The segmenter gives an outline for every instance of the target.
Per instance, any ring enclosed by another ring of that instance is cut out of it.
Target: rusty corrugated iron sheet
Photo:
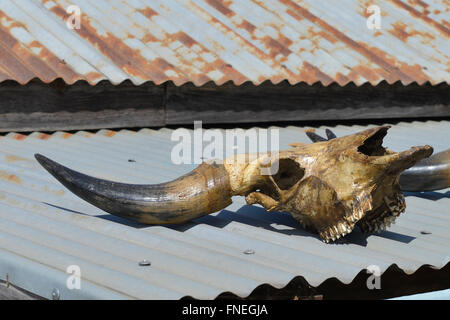
[[[342,85],[352,82],[358,85],[368,82],[374,85],[385,79],[389,84],[399,80],[404,84],[429,82],[433,84],[450,81],[450,3],[446,0],[373,0],[369,1],[347,0],[255,0],[251,1],[213,0],[134,0],[130,1],[118,0],[1,0],[0,5],[0,81],[12,79],[24,84],[36,77],[47,83],[59,77],[70,84],[78,80],[87,80],[91,85],[106,79],[116,84],[128,79],[138,85],[150,80],[157,84],[172,80],[177,86],[190,81],[199,86],[213,80],[218,85],[228,81],[240,84],[249,80],[255,84],[268,80],[274,83],[287,80],[292,84],[304,81],[310,84],[320,81],[324,85],[336,82]],[[81,10],[81,28],[72,30],[65,25],[69,15],[66,10],[71,5],[77,5]],[[372,30],[366,28],[366,20],[371,14],[367,10],[370,5],[379,5],[381,12],[381,28]]]

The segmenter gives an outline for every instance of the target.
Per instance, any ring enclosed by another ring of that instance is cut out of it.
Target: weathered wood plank
[[[115,86],[107,82],[102,82],[95,86],[91,86],[85,82],[78,82],[73,85],[66,85],[61,81],[57,81],[50,84],[46,84],[39,81],[33,81],[24,86],[13,82],[0,83],[0,131],[69,130],[128,127],[133,126],[163,126],[165,122],[164,102],[165,88],[152,85],[135,86],[130,82],[125,82],[119,85]]]
[[[360,87],[349,85],[344,87],[334,84],[327,87],[317,84],[311,86],[304,83],[293,86],[286,82],[275,85],[267,81],[257,87],[249,82],[237,87],[230,82],[219,87],[212,83],[199,87],[189,84],[178,87],[170,83],[157,86],[152,83],[135,86],[129,81],[116,86],[106,82],[91,86],[85,82],[78,82],[72,85],[66,85],[60,80],[47,84],[35,80],[24,86],[10,81],[0,83],[0,131],[43,131],[133,127],[157,127],[167,125],[191,124],[195,120],[202,120],[205,124],[250,123],[288,121],[415,118],[450,117],[450,94],[449,85],[445,84],[434,86],[428,84],[421,86],[415,84],[404,87],[400,82],[392,85],[382,83],[375,87],[368,84]]]
[[[191,123],[195,120],[201,120],[205,123],[228,123],[317,120],[330,120],[396,118],[450,117],[450,91],[448,85],[433,86],[429,85],[420,86],[416,85],[404,86],[399,83],[391,86],[384,82],[376,87],[369,85],[358,87],[354,85],[343,87],[336,85],[327,86],[300,84],[292,86],[286,82],[275,85],[266,82],[257,87],[248,83],[238,87],[228,84],[218,87],[212,84],[201,87],[186,85],[179,87],[169,86],[166,108],[167,124],[180,124]]]

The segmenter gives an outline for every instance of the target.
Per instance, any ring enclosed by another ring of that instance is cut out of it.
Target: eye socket
[[[359,152],[367,156],[381,156],[387,154],[386,150],[382,145],[384,136],[387,134],[387,128],[383,128],[378,131],[374,134],[365,140],[362,145],[358,147],[358,152]]]
[[[291,159],[280,159],[278,163],[279,163],[279,168],[277,174],[273,175],[273,179],[281,190],[286,190],[292,187],[296,183],[303,178],[305,171],[297,162]]]

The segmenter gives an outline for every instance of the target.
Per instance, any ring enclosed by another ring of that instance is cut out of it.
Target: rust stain
[[[338,42],[338,39],[337,39],[333,36],[330,34],[326,32],[321,30],[322,31],[317,32],[316,34],[321,37],[326,39],[330,42],[334,44]]]
[[[196,84],[201,85],[212,80],[206,75],[210,70],[206,70],[208,67],[208,63],[199,56],[198,49],[202,52],[208,52],[204,47],[183,31],[180,31],[173,34],[164,33],[165,38],[162,40],[157,39],[153,34],[146,33],[142,40],[144,43],[155,42],[164,47],[170,47],[173,42],[177,41],[181,43],[190,50],[195,51],[195,53],[191,51],[191,54],[186,54],[186,50],[182,49],[176,49],[174,50],[178,58],[182,64],[179,67],[181,71],[190,76],[190,80]],[[200,65],[200,71],[197,71],[193,65],[198,66]],[[172,77],[167,76],[167,80]],[[193,46],[197,46],[194,50]],[[176,68],[172,66],[172,70]]]
[[[22,134],[15,134],[13,138],[13,139],[18,140],[23,140],[27,138],[27,136]]]
[[[350,72],[347,76],[351,79],[357,79],[360,75],[362,76],[369,81],[369,82],[374,83],[380,80],[380,75],[374,70],[366,66],[362,65],[357,65],[359,66],[352,67]]]
[[[211,6],[215,8],[215,9],[223,14],[228,17],[231,17],[235,15],[235,13],[226,6],[226,1],[214,0],[206,0],[207,3]]]
[[[0,67],[5,70],[10,74],[13,74],[19,83],[23,84],[27,82],[36,76],[32,71],[28,69],[18,57],[13,53],[9,47],[4,45],[2,39],[0,39],[0,47],[1,51],[0,58]]]
[[[256,26],[255,26],[246,20],[244,20],[237,26],[246,30],[250,33],[252,33],[257,29]]]
[[[295,20],[300,21],[304,19],[305,18],[291,9],[289,9],[285,12],[294,18]]]
[[[18,22],[11,18],[2,11],[0,9],[0,24],[9,31],[13,28],[20,27],[24,28],[24,26],[23,24]]]
[[[361,14],[362,12],[362,14],[366,19],[369,18],[372,13],[369,13],[367,9],[373,4],[369,2],[365,2],[363,6],[361,7],[362,11]]]
[[[12,163],[22,161],[28,161],[28,159],[13,155],[6,155],[5,158],[5,162],[10,163]]]
[[[50,187],[44,186],[42,188],[42,192],[49,193],[55,196],[60,197],[64,196],[66,192],[62,189],[55,190],[48,188]]]
[[[382,32],[378,31],[376,31],[373,35],[374,37],[378,37],[378,36],[382,35]]]
[[[193,82],[197,85],[201,85],[212,80],[206,75],[210,70],[207,71],[208,63],[202,60],[201,56],[199,54],[207,51],[203,46],[186,33],[182,31],[171,33],[164,32],[163,39],[159,39],[149,32],[153,30],[149,30],[141,40],[145,43],[153,42],[158,44],[158,46],[169,47],[176,41],[181,43],[186,48],[181,48],[177,46],[174,50],[175,55],[181,64],[176,67],[171,65],[164,61],[160,61],[161,65],[169,72],[178,69],[186,75],[186,80],[189,76],[189,80]],[[157,14],[154,10],[148,8],[140,10],[146,17],[150,19]],[[172,78],[166,74],[167,81]]]
[[[9,75],[6,71],[1,68],[1,65],[0,68],[0,82],[2,82],[6,80],[8,80],[12,78],[11,75]]]
[[[388,30],[388,33],[389,32],[398,38],[405,42],[407,41],[409,37],[416,36],[416,35],[420,36],[424,39],[427,38],[427,40],[434,40],[435,36],[429,33],[416,30],[412,30],[408,32],[406,31],[408,27],[408,25],[402,22],[398,21],[398,22],[393,23],[393,29]]]
[[[195,40],[185,33],[181,31],[180,31],[173,36],[187,47],[191,48],[194,44],[198,44],[197,43]]]
[[[360,53],[365,56],[373,62],[380,66],[391,74],[393,78],[400,79],[409,83],[415,81],[407,75],[403,73],[397,68],[381,58],[372,51],[367,48],[364,43],[359,43],[349,37],[318,17],[317,17],[299,5],[295,3],[290,0],[279,0],[297,11],[303,16],[310,21],[321,27],[332,34],[338,39],[347,44],[347,45]]]
[[[208,16],[208,23],[239,44],[243,48],[270,65],[278,66],[278,64],[275,60],[260,49],[256,45],[244,38],[235,30],[229,27],[210,15],[201,8],[194,6],[196,10]],[[220,84],[231,79],[235,84],[240,84],[250,79],[244,77],[239,71],[234,68],[224,68],[223,65],[227,66],[228,64],[222,61],[214,64],[212,65],[218,65],[221,72],[227,75],[215,83]],[[287,77],[294,78],[296,76],[291,72],[287,72],[282,69],[280,64],[279,68],[281,72],[270,80],[276,82]],[[264,77],[258,77],[257,83],[260,83],[268,79]],[[226,50],[216,43],[214,44],[218,46],[215,50],[220,51]],[[239,28],[239,23],[235,25]]]
[[[87,40],[123,70],[129,74],[142,79],[147,79],[150,77],[157,85],[167,80],[168,76],[163,72],[169,69],[173,71],[171,78],[176,83],[188,81],[179,72],[161,58],[158,58],[152,62],[144,58],[138,50],[134,50],[129,47],[120,39],[109,33],[106,36],[97,34],[96,29],[90,25],[90,21],[83,13],[81,16],[81,29],[74,29],[81,37]],[[66,13],[63,8],[55,6],[50,10],[65,20]]]
[[[149,7],[144,8],[146,9],[140,9],[137,11],[141,13],[145,16],[150,19],[154,18],[153,17],[158,15],[158,13]]]
[[[0,29],[0,41],[3,45],[0,45],[10,51],[12,55],[29,70],[34,70],[31,72],[46,81],[50,81],[58,76],[57,74],[46,65],[42,60],[35,56],[22,44],[1,28]]]
[[[277,41],[281,43],[283,46],[287,47],[291,46],[294,42],[292,40],[280,33],[278,36]]]
[[[17,69],[17,66],[10,62],[6,62],[10,65],[9,69],[11,72],[17,79],[22,84],[27,82],[36,76],[44,81],[49,82],[58,77],[63,77],[66,82],[68,82],[76,78],[82,77],[78,74],[76,74],[69,66],[62,67],[55,63],[59,59],[55,56],[46,48],[35,41],[28,45],[23,44],[21,43],[11,35],[11,28],[18,28],[29,31],[25,25],[15,21],[0,10],[0,47],[5,47],[5,53],[4,58],[0,57],[0,61],[6,59],[6,51],[11,52],[16,58],[28,71]],[[41,49],[40,54],[36,56],[30,49],[36,47],[37,45]]]
[[[352,80],[354,79],[350,79],[346,76],[341,73],[337,73],[336,76],[336,80],[341,86],[345,85],[351,81]]]
[[[173,32],[162,24],[158,30],[144,30],[140,24],[131,21],[132,26],[141,31],[138,36],[131,30],[127,29],[128,33],[120,37],[112,31],[102,33],[97,30],[94,23],[103,23],[82,11],[81,29],[73,30],[87,43],[105,57],[105,61],[114,65],[139,82],[152,81],[157,85],[171,79],[177,86],[189,81],[199,86],[213,80],[218,86],[230,80],[238,85],[250,80],[257,84],[269,80],[275,83],[286,80],[293,84],[303,81],[310,83],[319,81],[326,85],[336,82],[342,85],[352,81],[359,85],[367,81],[374,84],[384,79],[390,83],[400,80],[405,84],[415,81],[419,83],[429,81],[436,83],[432,74],[425,74],[426,68],[413,61],[400,62],[398,57],[393,56],[393,50],[382,51],[375,41],[388,41],[392,36],[406,43],[420,55],[421,50],[436,50],[437,58],[430,58],[442,65],[442,70],[448,72],[448,64],[440,58],[443,49],[436,46],[437,41],[448,40],[450,33],[450,22],[444,18],[450,7],[450,1],[443,0],[441,8],[433,4],[428,5],[424,0],[392,0],[395,12],[380,11],[383,17],[388,15],[393,19],[392,26],[370,32],[373,41],[359,41],[340,30],[339,19],[327,21],[328,14],[317,16],[302,1],[282,0],[274,6],[270,6],[259,0],[252,2],[270,15],[258,17],[261,21],[256,23],[245,14],[235,13],[231,7],[240,5],[239,1],[223,0],[204,0],[214,13],[210,13],[197,3],[189,1],[184,7],[235,44],[234,49],[215,39],[207,44],[190,32],[190,26],[177,21],[180,31]],[[19,36],[30,31],[27,21],[16,21],[0,10],[0,82],[12,79],[24,84],[37,77],[48,84],[61,77],[67,85],[83,79],[92,84],[107,78],[101,71],[96,71],[79,74],[71,63],[57,56],[38,40]],[[316,57],[316,50],[321,50],[333,56],[334,52],[362,55],[370,61],[364,66],[357,66],[347,71],[346,64],[338,59],[328,63],[341,63],[342,69],[328,75],[320,69],[313,59],[308,59],[308,63],[289,69],[293,65],[290,59],[304,57],[303,54]],[[153,47],[169,49],[172,55],[169,59],[162,55],[153,59],[146,58],[145,52],[131,44],[137,41],[145,43],[150,51]],[[356,2],[343,18],[350,19],[352,13],[359,18],[371,15],[366,9],[372,4],[369,0]],[[271,68],[270,77],[249,65],[249,70],[245,70],[246,61],[239,55],[239,51]],[[56,0],[48,9],[64,22],[69,16],[60,1]],[[159,9],[147,7],[133,9],[144,17],[155,22]],[[283,14],[302,23],[304,29],[283,20]],[[297,48],[297,41],[310,39],[313,46]],[[173,22],[170,12],[178,9],[170,7],[164,18],[169,24]],[[297,33],[296,37],[286,28],[293,29]],[[77,55],[77,48],[67,48]],[[247,72],[252,74],[255,78],[247,79]],[[233,59],[242,60],[240,65],[234,63]],[[86,61],[96,68],[96,62]],[[221,15],[220,20],[214,17],[216,13]],[[424,31],[423,24],[431,27]],[[44,4],[49,0],[36,0]],[[440,16],[432,18],[431,13]],[[58,30],[47,30],[52,33]]]
[[[395,36],[405,42],[410,35],[404,30],[407,28],[407,25],[401,22],[397,22],[393,24],[394,29],[388,31]]]
[[[247,78],[229,64],[225,64],[222,60],[218,59],[212,63],[211,69],[218,70],[224,74],[224,78],[223,76],[222,79],[217,82],[219,83],[223,83],[229,80],[231,80],[237,84],[241,84],[248,80]]]
[[[37,138],[43,140],[47,140],[52,136],[44,133],[41,133],[37,135]]]
[[[303,67],[301,71],[302,77],[302,78],[306,79],[306,82],[310,84],[320,81],[325,85],[328,85],[335,81],[329,76],[322,72],[321,70],[307,62],[303,62]]]
[[[63,132],[62,138],[65,139],[71,138],[73,135],[73,134],[66,132],[64,134]]]
[[[103,75],[101,73],[95,72],[90,72],[85,75],[86,80],[91,83],[95,83],[100,80],[103,79]]]
[[[404,74],[408,74],[409,82],[415,81],[419,82],[424,82],[428,80],[428,76],[423,72],[422,66],[416,65],[410,65],[404,62],[398,61],[393,57],[389,55],[380,49],[376,47],[369,47],[370,50],[380,57],[385,61],[387,61],[391,65],[396,67],[400,72]]]
[[[159,41],[156,37],[151,34],[147,33],[142,39],[143,42],[146,43],[153,42],[157,42]]]
[[[423,7],[424,8],[428,8],[429,6],[428,4],[420,0],[414,0],[414,4],[415,3]]]
[[[5,171],[1,171],[0,169],[0,179],[3,179],[1,180],[12,182],[16,184],[22,184],[22,183],[21,179],[17,176],[13,174],[10,174]]]
[[[281,44],[276,40],[275,40],[269,36],[267,36],[263,38],[263,41],[266,45],[270,52],[269,55],[272,59],[281,54],[287,57],[288,55],[292,53],[293,52]]]
[[[72,83],[79,79],[84,78],[80,74],[76,73],[67,63],[66,61],[62,60],[54,54],[43,45],[37,41],[32,41],[29,45],[30,48],[34,48],[39,50],[38,58],[45,62],[47,66],[53,70],[57,75],[57,77],[63,78],[66,83]],[[56,77],[56,76],[51,79],[52,82]]]
[[[116,133],[116,132],[111,130],[107,130],[105,133],[105,136],[109,137],[113,137]]]
[[[443,34],[448,37],[450,36],[450,30],[447,28],[428,17],[426,13],[422,13],[410,6],[399,0],[392,0],[397,6],[407,11],[413,16],[422,20],[430,24],[437,29]]]

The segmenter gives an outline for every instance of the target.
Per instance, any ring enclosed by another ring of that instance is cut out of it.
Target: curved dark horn
[[[229,182],[228,174],[223,165],[215,163],[211,164],[203,163],[191,172],[175,180],[166,183],[151,185],[139,185],[119,183],[92,177],[75,171],[61,165],[37,153],[35,157],[40,164],[61,183],[76,195],[95,206],[109,213],[143,223],[152,224],[159,224],[182,223],[195,218],[221,210],[231,204],[231,188]]]
[[[337,137],[334,133],[334,132],[329,129],[326,129],[326,131],[327,139],[329,140],[333,139]]]
[[[315,133],[310,131],[307,131],[306,134],[311,141],[315,143],[315,142],[319,142],[326,141],[328,140]]]
[[[419,162],[414,166],[404,171],[400,177],[400,184],[403,191],[419,192],[424,191],[430,191],[448,188],[450,187],[450,148],[448,150],[434,154],[434,155]]]

